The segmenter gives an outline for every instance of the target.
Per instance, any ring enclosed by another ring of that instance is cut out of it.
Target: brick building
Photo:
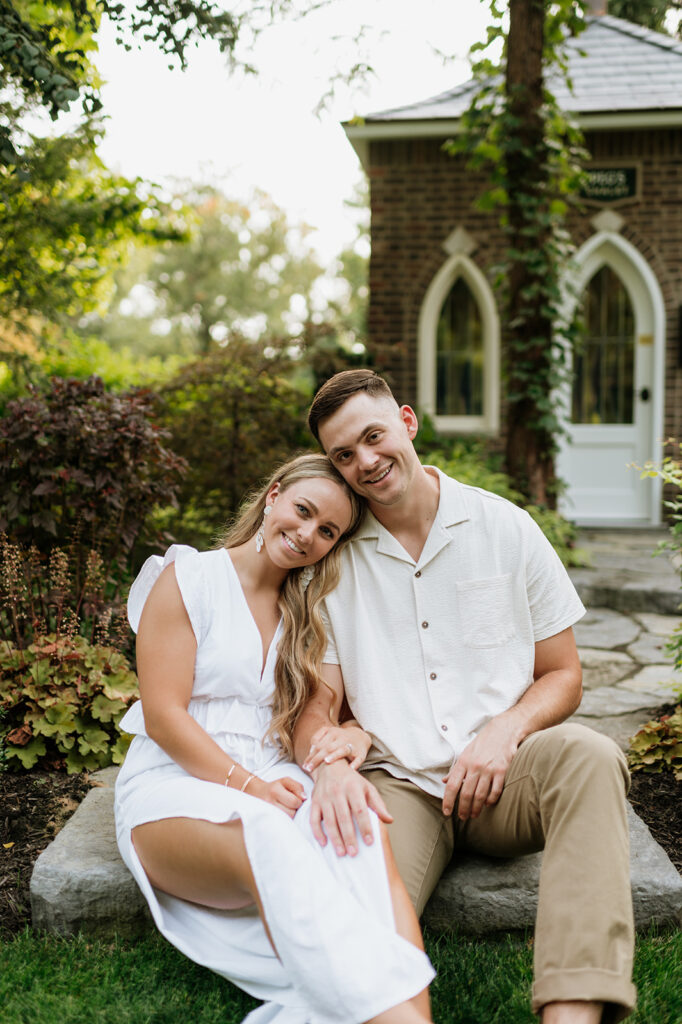
[[[584,524],[656,525],[661,519],[661,495],[655,481],[641,481],[628,464],[662,456],[661,439],[682,436],[682,45],[672,39],[609,15],[589,17],[585,31],[569,45],[573,93],[559,82],[554,90],[562,106],[576,114],[591,157],[584,209],[568,225],[577,249],[573,278],[579,298],[567,299],[569,313],[581,302],[586,330],[581,356],[576,356],[574,390],[567,398],[571,444],[563,444],[557,468],[568,485],[564,511]],[[443,142],[458,132],[475,84],[470,82],[424,102],[368,116],[362,124],[346,124],[346,132],[368,172],[371,190],[370,339],[380,371],[388,373],[401,400],[429,413],[442,433],[478,433],[500,438],[504,397],[500,374],[500,350],[505,340],[491,270],[503,252],[504,240],[495,216],[478,211],[473,204],[486,182],[442,150]]]

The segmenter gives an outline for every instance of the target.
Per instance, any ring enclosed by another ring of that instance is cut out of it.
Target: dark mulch
[[[92,785],[87,773],[69,775],[56,771],[33,771],[21,774],[0,772],[0,939],[8,939],[30,923],[29,881],[35,860],[69,818]],[[630,801],[677,868],[682,872],[682,782],[677,782],[671,773],[650,775],[633,772]],[[671,706],[657,710],[651,717],[670,712]]]
[[[632,774],[632,782],[629,799],[636,812],[648,826],[653,836],[666,852],[678,871],[682,872],[682,782],[677,782],[672,772],[657,774],[647,774],[637,772]]]
[[[29,884],[34,862],[73,813],[91,786],[88,773],[69,775],[59,771],[32,771],[19,774],[5,771],[0,774],[0,939],[8,939],[30,923]]]

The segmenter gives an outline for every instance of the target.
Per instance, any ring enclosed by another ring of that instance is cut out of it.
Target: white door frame
[[[649,264],[635,247],[614,230],[599,230],[579,248],[572,261],[577,268],[567,275],[564,307],[566,322],[571,322],[584,289],[591,277],[604,265],[612,267],[624,284],[632,300],[636,323],[643,308],[648,304],[653,324],[652,435],[652,459],[659,462],[662,457],[662,443],[664,403],[665,339],[665,308],[660,286]],[[647,481],[650,496],[648,521],[631,525],[658,526],[661,522],[661,481],[657,478]],[[564,395],[564,417],[569,418],[571,405],[569,393]],[[641,328],[636,327],[636,332],[641,334]]]

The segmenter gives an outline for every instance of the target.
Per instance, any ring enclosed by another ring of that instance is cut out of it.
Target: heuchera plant
[[[673,714],[662,716],[660,720],[649,721],[630,741],[629,761],[631,770],[657,774],[667,770],[672,770],[677,780],[682,782],[682,705],[677,705]]]
[[[39,638],[23,651],[6,642],[0,643],[0,706],[4,713],[0,722],[0,739],[8,768],[29,769],[38,764],[48,766],[65,766],[69,773],[100,768],[123,762],[130,738],[118,731],[118,724],[129,705],[138,696],[137,679],[124,656],[112,648],[91,644],[82,636],[60,637],[50,634]]]

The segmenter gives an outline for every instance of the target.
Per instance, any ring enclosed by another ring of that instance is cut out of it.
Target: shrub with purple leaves
[[[153,420],[153,394],[139,389],[117,394],[107,392],[99,377],[82,380],[54,378],[46,393],[33,389],[29,396],[10,403],[0,425],[0,530],[13,542],[27,548],[33,545],[45,557],[56,546],[69,551],[79,577],[84,577],[90,552],[99,552],[107,571],[117,571],[127,565],[135,542],[144,536],[145,524],[155,505],[173,505],[186,462],[165,446],[166,432]]]

